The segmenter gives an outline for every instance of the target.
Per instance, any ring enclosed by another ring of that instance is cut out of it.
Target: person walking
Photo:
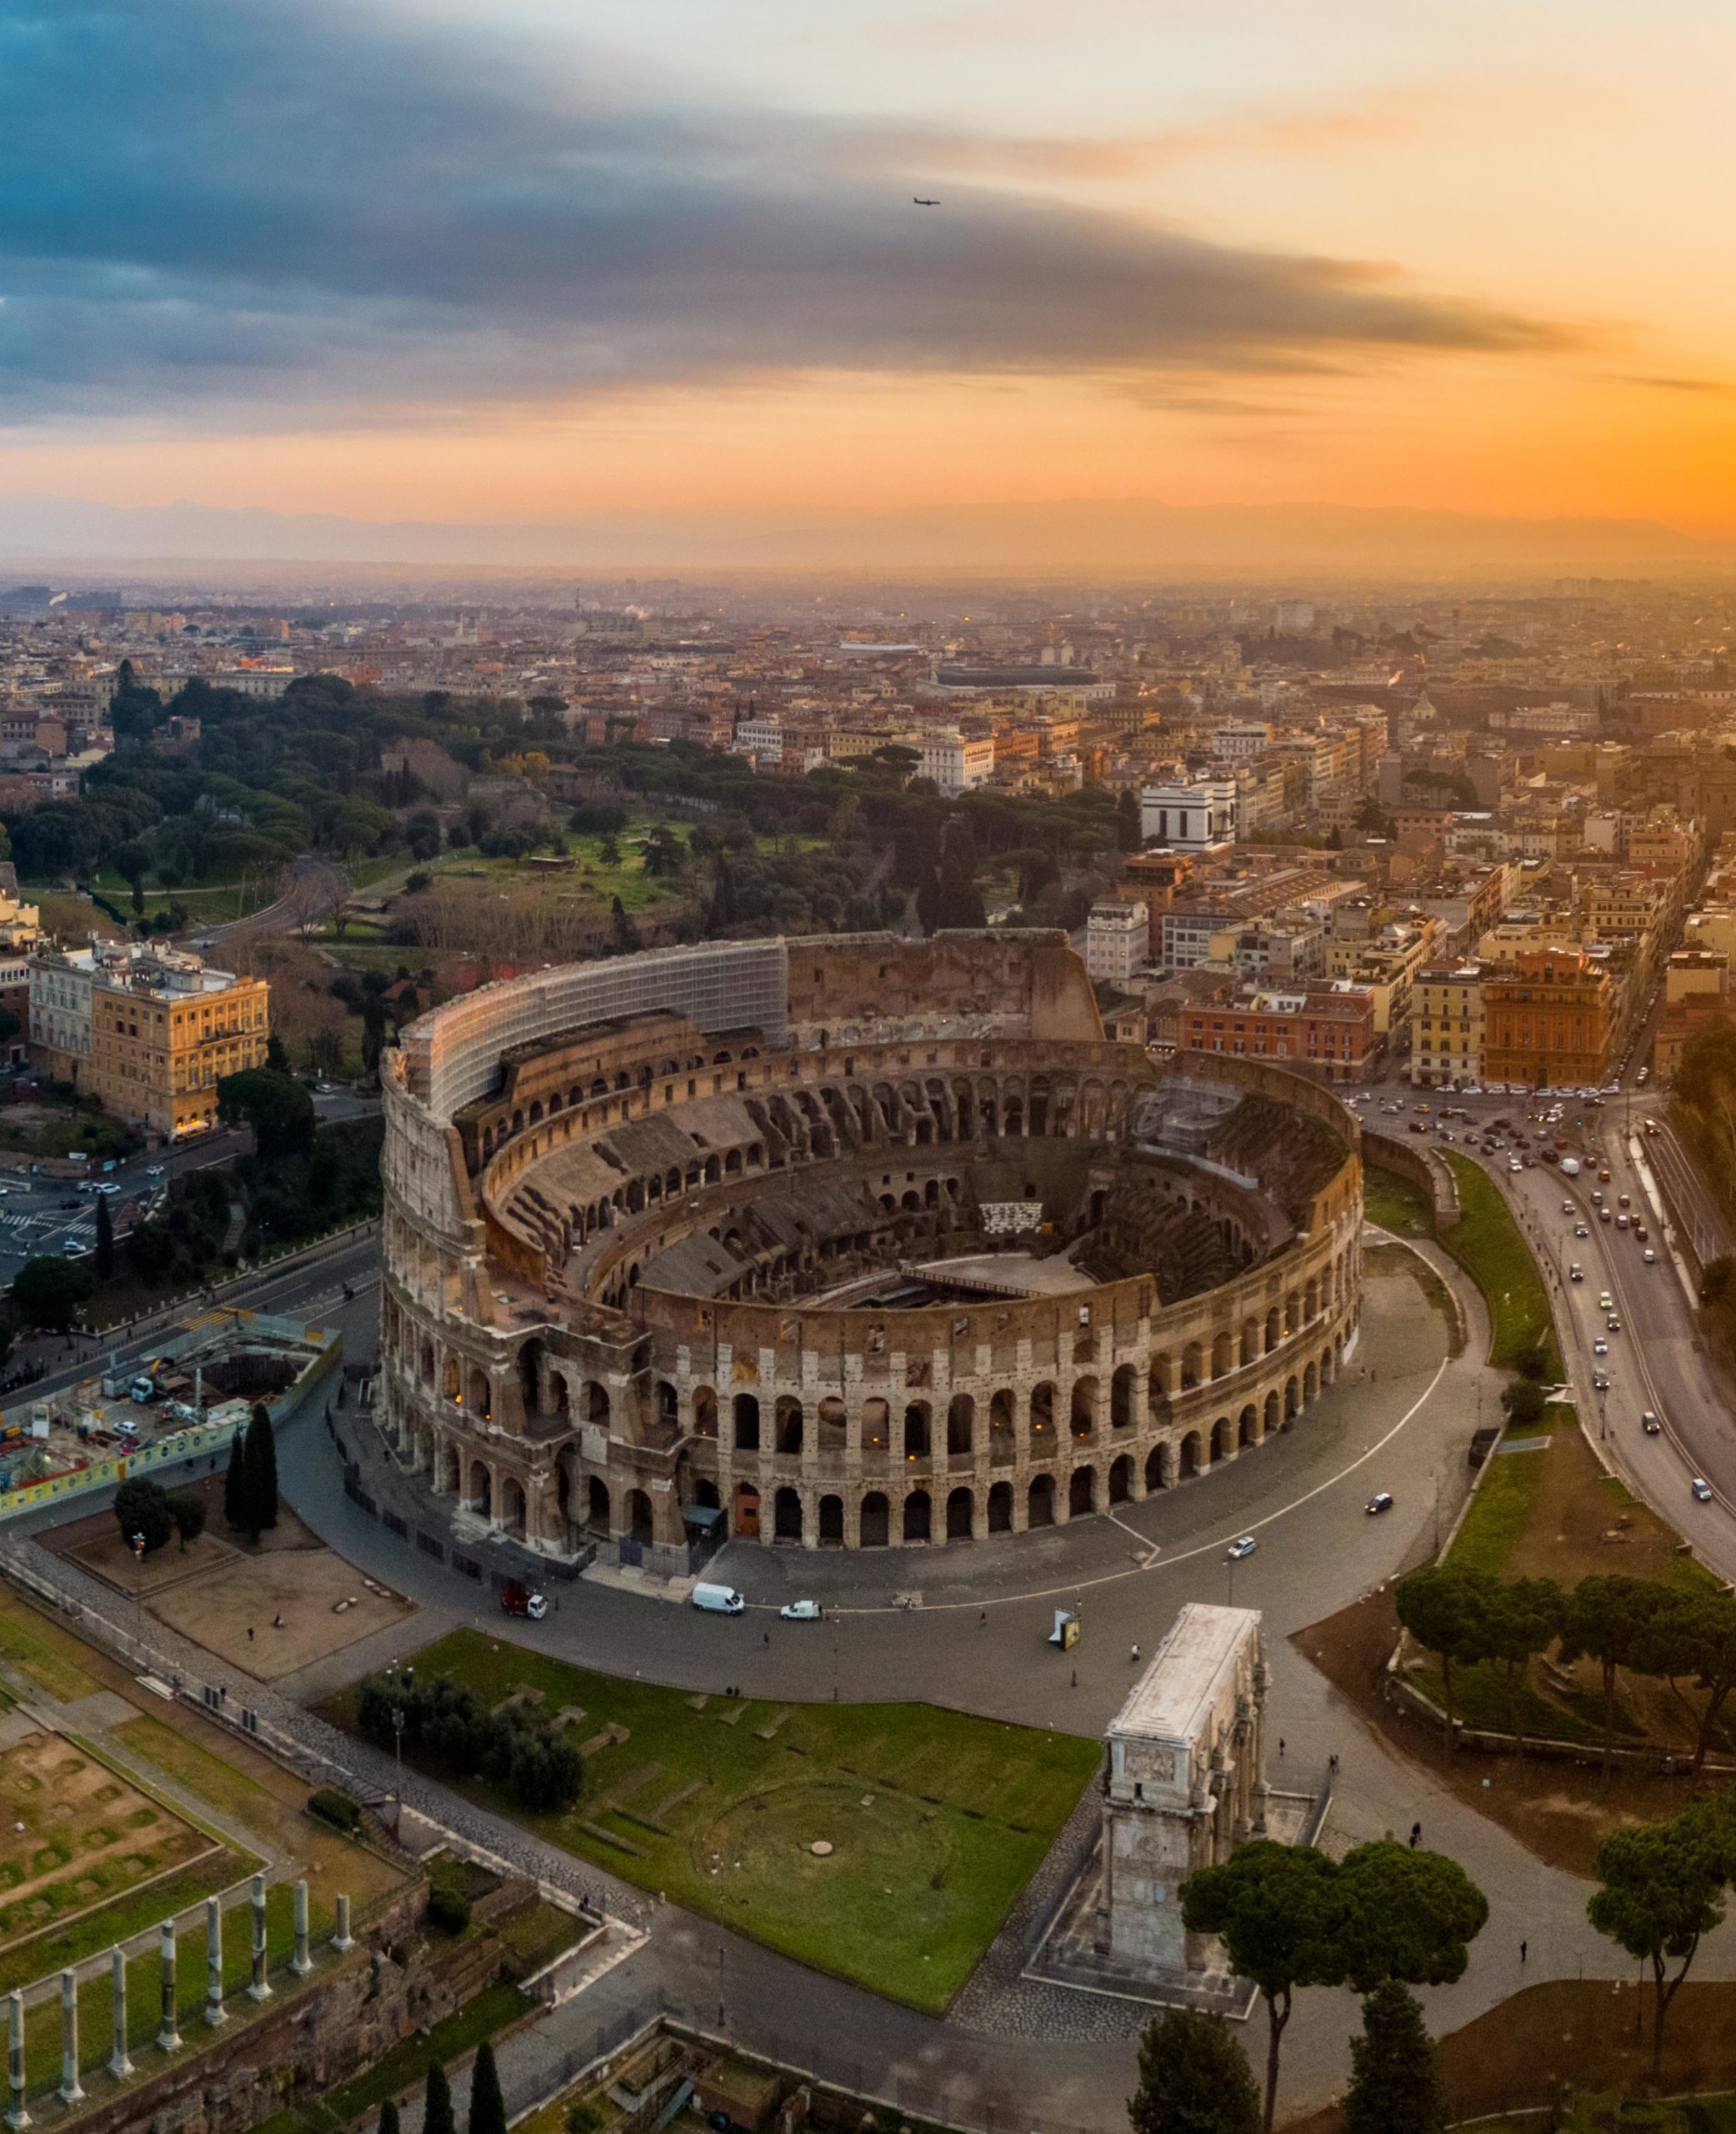
[[[1525,1964],[1527,1956],[1528,1942],[1522,1938],[1519,1952],[1522,1966]]]
[[[1415,1821],[1412,1827],[1409,1837],[1409,1845],[1412,1849],[1416,1849],[1419,1842],[1421,1833],[1420,1821]]]
[[[1140,1648],[1137,1641],[1132,1644],[1130,1650],[1130,1661],[1134,1664],[1138,1663],[1140,1657]]]

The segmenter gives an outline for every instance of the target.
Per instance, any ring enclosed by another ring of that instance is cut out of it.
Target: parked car
[[[548,1611],[546,1596],[513,1580],[503,1585],[500,1590],[499,1603],[503,1612],[535,1621],[543,1620]]]
[[[821,1604],[813,1599],[800,1599],[786,1604],[780,1608],[779,1614],[783,1619],[791,1621],[813,1621],[820,1619],[823,1612]]]

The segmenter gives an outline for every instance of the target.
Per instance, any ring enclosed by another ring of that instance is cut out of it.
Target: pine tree
[[[247,1476],[245,1464],[245,1432],[238,1428],[232,1438],[224,1485],[223,1504],[225,1522],[232,1532],[246,1531],[248,1514]]]
[[[263,1404],[255,1404],[247,1432],[243,1456],[243,1469],[246,1478],[246,1528],[253,1535],[278,1524],[278,1492],[273,1433],[268,1413]]]
[[[1353,2071],[1343,2103],[1343,2134],[1439,2134],[1446,2121],[1433,2045],[1426,2029],[1419,2001],[1403,1984],[1389,1980],[1375,1987],[1363,2001],[1363,2035],[1351,2041]]]
[[[400,2121],[398,2106],[394,2101],[388,2099],[382,2106],[376,2134],[400,2134]]]
[[[1259,2091],[1243,2049],[1221,2016],[1175,2008],[1151,2021],[1139,2042],[1139,2087],[1128,2105],[1133,2134],[1258,2134],[1262,2116]]]
[[[108,1197],[99,1197],[98,1204],[95,1230],[95,1267],[98,1280],[105,1284],[113,1278],[115,1261],[115,1248],[113,1221]]]
[[[438,2061],[431,2061],[428,2070],[423,2117],[423,2134],[456,2134],[456,2126],[450,2086],[443,2069]]]
[[[484,2039],[475,2055],[471,2086],[468,2134],[507,2134],[507,2116],[491,2042]]]

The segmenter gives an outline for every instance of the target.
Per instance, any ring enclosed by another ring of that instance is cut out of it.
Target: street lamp
[[[142,1621],[143,1566],[148,1539],[143,1531],[135,1531],[128,1537],[136,1566],[135,1585],[135,1642],[143,1649]]]

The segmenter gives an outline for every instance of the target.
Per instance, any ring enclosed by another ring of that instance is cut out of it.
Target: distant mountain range
[[[0,564],[13,572],[194,563],[213,568],[277,564],[548,570],[878,571],[1186,579],[1547,579],[1563,575],[1719,574],[1736,566],[1736,542],[1698,538],[1653,520],[1583,517],[1536,518],[1308,503],[1238,507],[1177,507],[1143,499],[926,507],[878,513],[802,510],[700,513],[606,513],[555,524],[392,522],[178,503],[127,507],[44,495],[0,496]]]

